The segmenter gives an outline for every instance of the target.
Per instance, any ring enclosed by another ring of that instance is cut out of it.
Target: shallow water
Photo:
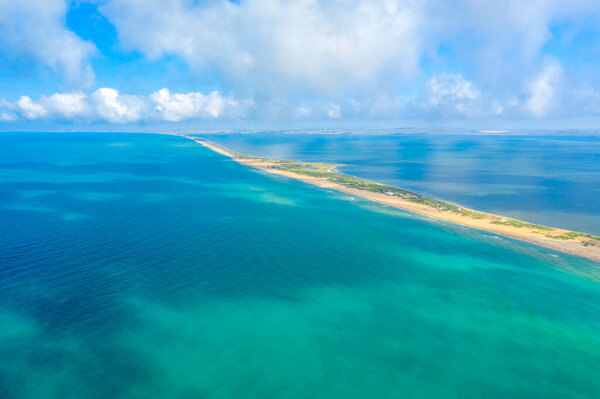
[[[600,137],[450,135],[403,134],[393,135],[345,135],[257,133],[249,134],[211,135],[206,137],[240,153],[284,159],[292,159],[346,164],[339,171],[363,178],[415,191],[421,194],[458,203],[476,209],[522,219],[530,222],[600,235],[600,171]]]
[[[549,398],[595,398],[600,390],[600,275],[595,263],[533,245],[443,223],[249,169],[182,138],[139,134],[0,134],[0,396],[4,398],[436,398]]]

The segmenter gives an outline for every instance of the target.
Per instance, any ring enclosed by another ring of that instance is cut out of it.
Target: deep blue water
[[[251,170],[180,137],[137,134],[18,134],[0,134],[0,398],[7,398],[518,398],[595,398],[600,390],[600,289],[598,264],[540,247],[428,219],[333,192]]]
[[[206,137],[240,153],[284,159],[341,163],[347,165],[339,171],[363,178],[411,190],[425,195],[458,203],[475,209],[513,217],[536,223],[600,235],[600,137],[555,136],[443,135],[412,134],[378,135],[343,134],[339,135],[259,133],[249,134],[211,135]]]

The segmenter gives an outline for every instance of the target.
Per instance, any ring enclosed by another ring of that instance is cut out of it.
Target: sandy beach
[[[429,217],[491,232],[565,252],[600,262],[600,242],[595,239],[582,236],[569,237],[573,232],[555,227],[550,231],[533,227],[517,227],[505,223],[512,222],[527,223],[498,215],[486,213],[484,218],[473,217],[454,212],[438,209],[411,201],[377,192],[347,187],[325,179],[278,169],[275,160],[266,160],[261,158],[247,157],[232,152],[218,145],[197,137],[185,135],[178,135],[192,140],[218,153],[231,158],[241,164],[275,174],[298,180],[321,187],[335,190],[359,197],[367,199],[392,207],[423,215]]]

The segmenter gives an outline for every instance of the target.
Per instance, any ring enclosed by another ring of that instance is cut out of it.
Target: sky
[[[526,128],[600,128],[600,1],[574,0],[343,0],[0,0],[0,130],[109,130],[374,127],[441,126],[483,129]]]

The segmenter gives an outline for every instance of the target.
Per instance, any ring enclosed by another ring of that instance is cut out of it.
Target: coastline
[[[528,223],[508,217],[477,211],[444,201],[428,198],[408,191],[345,175],[334,170],[338,165],[265,159],[235,153],[204,139],[188,135],[171,133],[177,136],[189,139],[213,151],[230,158],[238,163],[270,173],[302,181],[306,183],[334,190],[373,201],[384,205],[433,218],[510,237],[600,262],[600,238],[593,235]]]

